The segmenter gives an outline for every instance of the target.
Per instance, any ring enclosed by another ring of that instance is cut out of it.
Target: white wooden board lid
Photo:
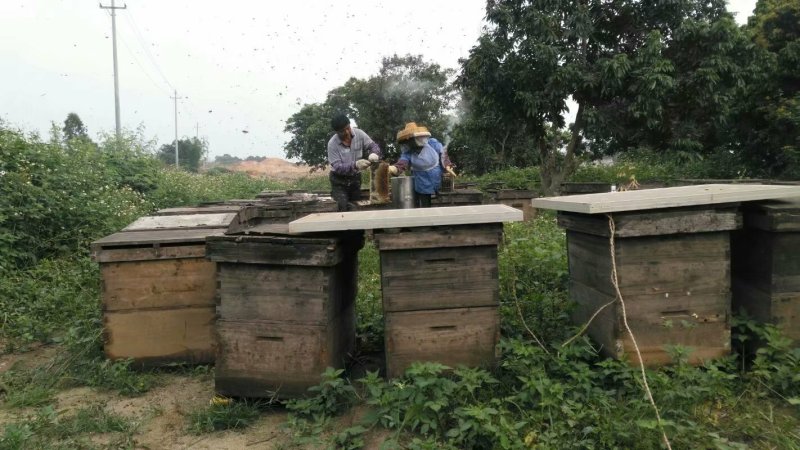
[[[700,185],[618,192],[590,194],[533,199],[532,206],[539,208],[590,214],[643,210],[752,201],[796,197],[800,196],[800,187],[794,186],[739,184],[710,184]]]
[[[237,215],[236,213],[219,213],[217,214],[201,214],[179,215],[157,216],[146,216],[138,219],[123,229],[123,231],[156,230],[161,229],[192,228],[219,228],[229,226]]]
[[[396,209],[312,214],[289,223],[289,233],[299,233],[392,228],[430,226],[459,225],[520,221],[524,219],[522,211],[505,205],[474,205],[472,206],[442,207],[411,209]]]

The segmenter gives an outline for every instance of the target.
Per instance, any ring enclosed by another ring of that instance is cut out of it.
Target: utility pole
[[[112,29],[113,64],[114,74],[115,111],[115,116],[116,136],[118,142],[121,137],[120,112],[119,93],[118,68],[118,60],[117,55],[115,10],[120,9],[126,9],[127,5],[120,7],[115,6],[115,0],[111,0],[111,6],[103,6],[101,2],[99,5],[101,9],[111,9]]]
[[[177,111],[177,100],[181,98],[177,96],[177,92],[175,88],[173,97],[174,103],[174,109],[175,131],[175,165],[176,169],[179,169],[179,154],[178,133],[178,124],[177,120],[178,116]]]

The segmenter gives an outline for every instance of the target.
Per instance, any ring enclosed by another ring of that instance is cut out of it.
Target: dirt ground
[[[137,425],[133,437],[137,449],[194,449],[198,450],[269,449],[308,449],[327,448],[323,441],[315,443],[298,443],[291,430],[286,424],[288,413],[281,405],[264,412],[256,423],[242,430],[232,430],[196,435],[188,432],[190,414],[206,407],[214,394],[213,372],[200,374],[162,373],[157,374],[159,381],[155,387],[139,397],[128,397],[112,392],[87,387],[69,388],[57,393],[52,404],[59,416],[66,415],[81,408],[99,405]],[[31,368],[48,364],[59,350],[59,346],[42,346],[25,353],[0,354],[0,374],[10,368]],[[36,408],[11,408],[0,406],[0,435],[6,424],[17,422],[35,413]],[[356,408],[333,421],[331,431],[337,431],[353,426],[365,412],[364,408]],[[366,435],[366,449],[378,449],[388,433],[380,429]],[[111,443],[116,436],[92,435],[91,440],[100,447]]]
[[[290,181],[309,176],[314,176],[327,175],[327,169],[310,173],[309,167],[305,165],[300,165],[278,158],[267,158],[262,161],[245,161],[226,167],[230,170],[245,172],[253,176],[265,176],[269,178],[284,181]]]

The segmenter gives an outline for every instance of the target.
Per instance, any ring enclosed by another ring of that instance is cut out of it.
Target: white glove
[[[370,166],[371,164],[368,160],[364,159],[360,159],[355,162],[355,163],[357,170],[360,171],[364,170]]]
[[[368,156],[368,160],[373,163],[377,162],[379,161],[379,157],[376,153],[372,153]]]
[[[395,175],[398,173],[398,169],[396,166],[392,165],[390,165],[388,169],[390,174]]]

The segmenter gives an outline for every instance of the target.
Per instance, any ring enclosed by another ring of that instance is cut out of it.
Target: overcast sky
[[[485,0],[401,1],[353,0],[331,1],[304,0],[284,1],[117,0],[117,6],[127,5],[127,9],[117,11],[117,27],[122,127],[133,129],[143,124],[146,137],[156,137],[160,145],[174,140],[173,88],[183,99],[178,101],[178,132],[181,137],[198,134],[209,141],[211,157],[227,153],[244,158],[249,155],[283,157],[282,145],[289,139],[283,132],[285,120],[305,103],[323,102],[326,93],[353,76],[364,78],[376,73],[383,57],[398,54],[419,54],[446,67],[457,68],[458,58],[466,56],[482,30]],[[94,138],[99,131],[114,131],[114,105],[110,15],[93,0],[0,0],[0,118],[9,125],[46,136],[53,120],[61,126],[68,112],[78,113]],[[729,6],[743,24],[754,8],[755,0],[734,0]]]

